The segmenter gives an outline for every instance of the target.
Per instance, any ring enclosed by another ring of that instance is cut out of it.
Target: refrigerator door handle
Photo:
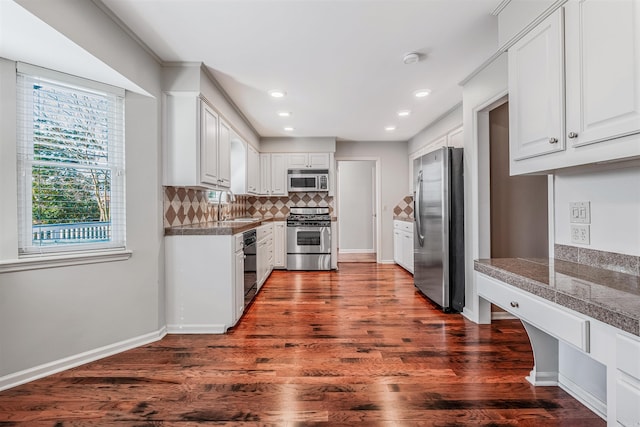
[[[416,186],[414,201],[415,207],[414,211],[416,224],[416,233],[420,247],[424,247],[424,235],[420,233],[422,233],[422,227],[420,206],[422,203],[422,190],[423,174],[422,169],[418,174]]]

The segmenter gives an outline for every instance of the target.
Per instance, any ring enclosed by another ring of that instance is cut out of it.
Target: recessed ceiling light
[[[397,113],[399,117],[406,117],[410,115],[411,113],[411,111],[409,110],[401,110]]]
[[[431,91],[428,89],[421,89],[414,92],[414,96],[417,98],[421,98],[425,97],[429,95]]]
[[[404,64],[408,64],[407,65],[416,63],[420,61],[420,54],[416,52],[408,52],[403,58],[403,60]]]
[[[281,111],[277,113],[279,115],[277,116],[284,117],[290,117],[292,113],[287,111]]]
[[[285,96],[286,94],[286,92],[282,90],[277,89],[273,89],[268,92],[272,97],[277,98],[281,98]]]
[[[396,128],[397,127],[390,125],[392,126],[387,126],[383,129],[386,129],[384,130],[390,132],[395,130]]]
[[[293,131],[294,129],[293,127],[287,126],[288,127],[284,127],[284,130],[288,132]]]

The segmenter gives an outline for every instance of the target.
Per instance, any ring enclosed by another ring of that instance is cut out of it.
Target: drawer
[[[622,426],[629,427],[636,427],[640,425],[640,389],[631,384],[630,384],[623,380],[619,379],[616,382],[616,419]]]
[[[543,300],[511,286],[477,273],[478,295],[492,302],[519,318],[526,321],[547,333],[584,351],[589,353],[589,321],[566,311],[550,301]]]
[[[616,337],[616,363],[617,369],[640,381],[640,341],[618,334]]]
[[[396,229],[410,232],[411,234],[413,231],[413,222],[404,221],[394,220],[394,229]]]
[[[268,225],[263,225],[257,228],[256,235],[257,233],[257,240],[259,241],[263,239],[272,233],[272,224],[266,224]]]

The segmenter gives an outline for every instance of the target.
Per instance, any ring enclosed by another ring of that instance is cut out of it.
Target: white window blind
[[[18,67],[17,87],[18,169],[18,201],[20,221],[19,240],[19,253],[26,254],[125,247],[124,122],[123,95],[106,90],[99,84],[75,78],[28,66],[25,72]]]

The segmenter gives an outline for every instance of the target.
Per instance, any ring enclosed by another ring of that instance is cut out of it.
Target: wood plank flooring
[[[225,335],[169,335],[161,341],[5,391],[0,393],[0,426],[185,426],[208,425],[288,426],[604,426],[605,422],[557,387],[533,387],[523,379],[533,365],[532,352],[526,335],[519,321],[506,320],[478,326],[458,315],[440,313],[414,290],[411,276],[398,266],[356,263],[340,265],[339,272],[274,272],[236,328]]]

